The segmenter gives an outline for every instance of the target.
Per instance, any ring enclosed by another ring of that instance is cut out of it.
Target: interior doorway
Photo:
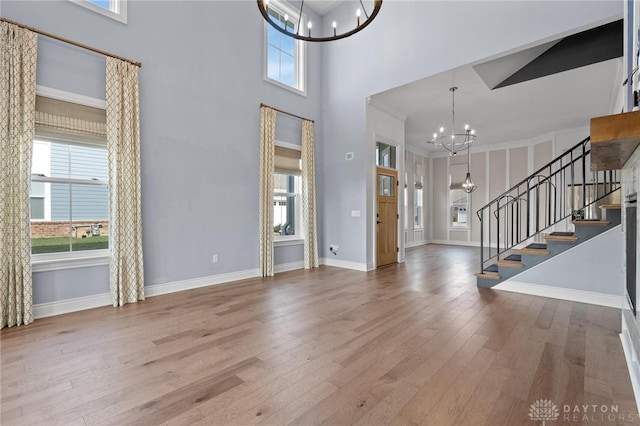
[[[377,267],[388,265],[397,262],[398,250],[398,178],[397,171],[379,167],[377,167],[377,199],[376,230],[377,234],[376,238],[377,244]]]

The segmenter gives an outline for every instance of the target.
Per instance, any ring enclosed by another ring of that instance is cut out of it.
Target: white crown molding
[[[368,96],[367,100],[367,104],[380,110],[404,122],[407,118],[407,115],[403,114],[398,111],[379,101]]]

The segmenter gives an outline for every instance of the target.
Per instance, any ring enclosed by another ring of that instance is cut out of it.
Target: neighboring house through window
[[[34,255],[48,253],[75,252],[108,248],[108,170],[104,110],[38,96],[36,104],[36,139],[33,146],[31,189],[30,194],[32,249]]]
[[[266,43],[266,79],[270,81],[301,93],[305,93],[305,68],[304,47],[303,43],[278,31],[267,23],[265,39]],[[272,20],[279,23],[281,28],[285,29],[294,34],[299,28],[299,14],[284,2],[273,0],[269,4],[268,14]],[[304,21],[303,15],[300,23]]]

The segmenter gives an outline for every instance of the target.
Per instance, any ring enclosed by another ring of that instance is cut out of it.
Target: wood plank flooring
[[[619,336],[620,310],[475,287],[476,248],[429,245],[407,250],[407,262],[366,273],[322,266],[315,271],[293,271],[268,279],[253,279],[150,298],[141,303],[120,308],[107,307],[38,320],[31,325],[1,331],[1,425],[7,425],[369,425],[541,425],[543,421],[529,419],[530,407],[539,400],[551,400],[559,409],[559,418],[546,425],[640,424]],[[602,406],[611,411],[613,406],[618,412],[602,414]]]

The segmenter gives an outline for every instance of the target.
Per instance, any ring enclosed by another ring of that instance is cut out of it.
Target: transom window
[[[266,63],[265,67],[267,80],[294,90],[305,93],[305,83],[304,78],[305,72],[303,43],[278,31],[269,24],[266,24]],[[298,14],[283,2],[272,0],[269,4],[268,12],[273,21],[278,22],[282,28],[293,33],[299,29]]]

